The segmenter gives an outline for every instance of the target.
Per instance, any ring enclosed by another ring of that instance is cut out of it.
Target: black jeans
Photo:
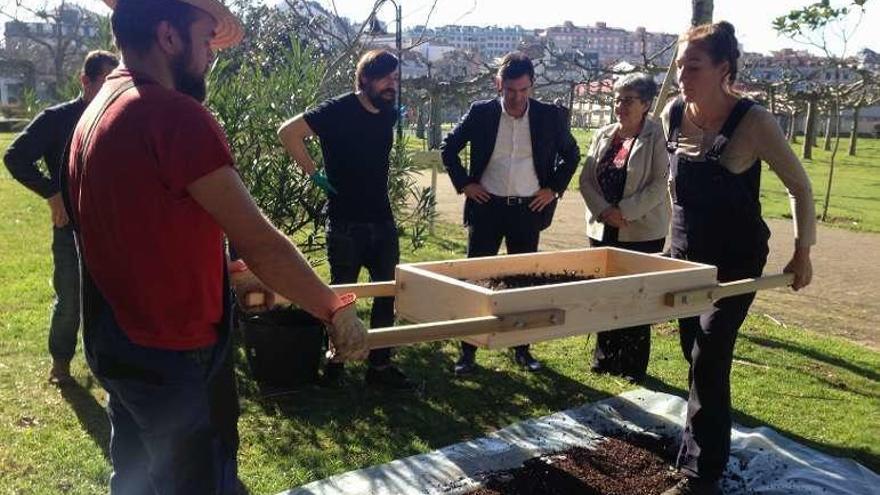
[[[107,306],[94,326],[84,331],[84,347],[92,372],[109,394],[107,408],[111,426],[110,453],[113,470],[110,480],[110,494],[179,494],[202,493],[233,494],[239,491],[236,460],[238,445],[237,421],[239,410],[232,359],[228,347],[228,329],[221,332],[221,340],[214,346],[186,351],[178,351],[146,347],[133,343],[116,322],[111,310]]]
[[[327,241],[328,257],[331,273],[331,284],[341,284],[356,283],[362,268],[367,268],[371,281],[377,282],[394,280],[396,266],[399,262],[399,234],[394,220],[384,222],[372,223],[360,223],[337,221],[329,221],[327,228]],[[370,328],[391,327],[394,323],[394,297],[379,297],[374,299],[371,311]],[[390,364],[392,348],[372,349],[369,354],[369,363],[373,368]]]
[[[74,356],[78,338],[77,334],[80,324],[80,287],[79,260],[72,225],[69,224],[61,228],[53,227],[53,237],[52,248],[54,268],[53,275],[53,285],[55,292],[55,300],[53,305],[49,328],[48,343],[49,350],[53,360],[65,362],[69,362]]]
[[[517,254],[537,252],[539,244],[541,215],[528,209],[528,200],[515,204],[508,205],[504,199],[494,196],[487,204],[477,205],[472,223],[468,227],[467,258],[497,255],[502,242],[505,242],[508,254]],[[461,346],[462,353],[473,356],[477,347],[462,341]],[[514,347],[518,353],[529,349],[529,344]]]
[[[730,375],[735,345],[739,330],[755,297],[755,293],[751,293],[722,299],[715,302],[712,310],[699,316],[680,319],[679,324],[681,349],[689,365],[689,392],[686,422],[677,464],[689,476],[712,480],[720,479],[727,464],[730,450],[732,421],[730,391]],[[719,266],[718,281],[723,282],[761,276],[766,259],[766,253],[731,267]]]
[[[591,367],[593,371],[631,377],[640,381],[645,377],[649,361],[651,340],[650,325],[636,326],[601,332],[596,335],[596,344],[594,349]],[[605,240],[601,241],[589,238],[590,246],[597,247],[608,246],[646,253],[657,253],[662,251],[665,242],[665,238],[655,240],[636,242],[610,241]]]

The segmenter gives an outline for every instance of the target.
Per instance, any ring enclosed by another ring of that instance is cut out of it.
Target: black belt
[[[490,193],[491,201],[508,206],[515,206],[528,205],[534,200],[534,196],[529,196],[525,197],[521,196],[498,196]]]

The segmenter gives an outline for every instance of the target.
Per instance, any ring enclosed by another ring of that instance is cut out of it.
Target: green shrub
[[[282,232],[297,239],[304,253],[316,253],[324,248],[325,197],[292,162],[277,137],[277,129],[287,119],[299,114],[328,97],[350,89],[354,62],[362,49],[358,46],[318,44],[302,34],[303,20],[292,13],[261,7],[251,7],[243,14],[248,34],[243,44],[222,54],[210,76],[207,103],[225,130],[238,168],[245,183],[261,209]],[[395,144],[392,155],[389,188],[392,207],[402,229],[409,229],[414,247],[420,245],[433,211],[433,196],[427,191],[418,189],[412,173],[415,169],[411,155],[403,141]],[[319,144],[313,140],[308,149],[320,168],[322,161]]]

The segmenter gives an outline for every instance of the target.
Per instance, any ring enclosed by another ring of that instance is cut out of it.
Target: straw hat
[[[243,36],[243,29],[239,20],[233,15],[231,11],[218,0],[176,0],[191,5],[206,12],[214,18],[217,23],[216,34],[211,43],[211,47],[218,50],[234,46],[242,40]],[[115,10],[118,0],[104,0],[104,3]],[[139,0],[142,1],[151,1],[149,0]]]

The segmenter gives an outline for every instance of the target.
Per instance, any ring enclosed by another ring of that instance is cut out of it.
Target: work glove
[[[310,175],[310,180],[319,188],[326,194],[337,194],[336,189],[332,185],[326,175],[323,169],[317,170]]]
[[[327,357],[334,362],[339,362],[351,360],[362,360],[366,358],[369,351],[366,340],[367,328],[357,315],[355,294],[349,293],[339,296],[345,304],[334,311],[330,321],[326,326],[327,332],[330,339],[330,349]]]

